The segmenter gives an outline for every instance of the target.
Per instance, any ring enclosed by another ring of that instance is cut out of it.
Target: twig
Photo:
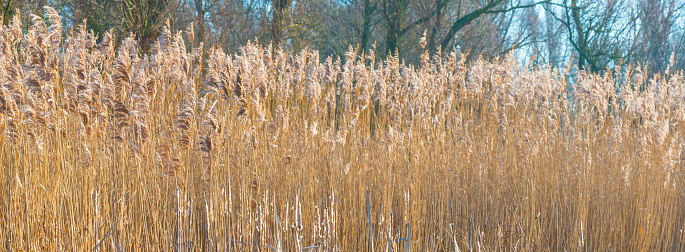
[[[390,226],[390,224],[388,225],[387,234],[386,232],[387,237],[386,241],[387,247],[388,247],[390,252],[393,252],[392,241]],[[387,249],[386,250],[387,252]]]
[[[409,221],[407,224],[407,236],[406,240],[407,244],[406,251],[409,252],[410,252],[411,240],[411,226]]]
[[[300,250],[304,250],[308,249],[309,250],[320,247],[319,245],[314,245],[306,247],[305,247]]]
[[[115,227],[117,223],[115,222],[110,228],[103,238],[101,239],[91,251],[95,251],[101,244],[102,242],[112,234],[112,231]]]
[[[407,194],[408,208],[406,214],[408,218],[407,227],[407,239],[406,237],[407,242],[406,251],[409,252],[410,252],[411,242],[411,218],[410,214],[411,212],[410,194],[408,189]]]
[[[277,239],[278,239],[277,243],[277,247],[276,251],[281,252],[282,250],[282,239],[281,230],[280,219],[277,212],[277,208],[274,204],[274,213],[277,231]]]

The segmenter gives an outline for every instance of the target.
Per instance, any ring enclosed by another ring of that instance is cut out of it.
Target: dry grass
[[[625,69],[618,75],[589,75],[582,73],[570,80],[567,69],[530,69],[511,58],[466,64],[454,53],[445,58],[424,56],[421,66],[410,68],[391,56],[383,61],[350,52],[345,60],[320,60],[317,52],[304,51],[294,54],[250,44],[234,55],[212,50],[187,49],[183,33],[173,34],[166,28],[149,55],[140,55],[132,38],[115,47],[112,36],[104,33],[102,42],[96,45],[95,36],[79,28],[63,40],[59,17],[48,7],[46,21],[37,16],[27,34],[22,34],[18,18],[0,30],[0,129],[3,133],[0,146],[0,246],[7,251],[117,251],[121,250],[164,251],[188,250],[291,251],[310,248],[314,251],[392,251],[412,250],[453,251],[549,250],[554,251],[629,251],[684,250],[685,192],[682,177],[685,140],[681,134],[685,112],[685,87],[682,73],[661,75],[648,80],[638,67]]]

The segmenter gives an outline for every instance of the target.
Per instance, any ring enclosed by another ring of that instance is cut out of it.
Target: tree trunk
[[[446,1],[447,0],[436,0],[436,18],[434,26],[433,26],[431,31],[428,45],[428,49],[430,53],[433,53],[436,49],[436,37],[439,29],[441,25],[442,14],[442,10]]]
[[[548,57],[548,63],[553,67],[558,67],[558,59],[557,50],[559,39],[558,41],[557,31],[554,25],[554,20],[549,13],[546,16],[546,24],[547,28],[546,41]],[[546,3],[544,7],[546,11],[551,12],[552,11],[552,7],[550,3]]]
[[[273,12],[272,22],[271,29],[271,38],[273,46],[276,47],[280,46],[282,42],[283,34],[285,26],[285,18],[286,12],[292,0],[273,0],[272,4]]]
[[[196,40],[200,42],[205,40],[205,16],[206,12],[203,0],[195,0],[195,5],[197,13],[197,29],[196,33],[197,35]],[[192,44],[195,41],[191,41]]]
[[[389,4],[388,0],[384,0],[384,13],[386,22],[388,26],[386,36],[386,53],[390,55],[395,54],[400,54],[401,50],[401,46],[403,34],[402,29],[402,24],[406,12],[407,2],[406,0],[397,0]]]
[[[397,38],[401,36],[401,35],[397,33],[393,27],[392,26],[388,28],[388,32],[386,35],[386,53],[390,55],[397,54],[399,54],[400,50],[400,46],[399,41],[402,38]]]
[[[655,0],[653,1],[645,1],[639,4],[640,12],[640,17],[642,26],[643,48],[641,53],[643,58],[643,63],[648,64],[648,69],[653,73],[665,71],[668,65],[669,56],[668,41],[674,21],[672,16],[676,10],[674,1]]]
[[[582,25],[579,12],[579,7],[577,7],[577,0],[572,0],[572,17],[574,20],[576,30],[578,38],[577,40],[579,57],[578,60],[578,69],[581,70],[585,69],[586,60],[588,62],[587,47],[584,32],[582,28]]]
[[[375,5],[372,5],[371,2],[373,0],[364,0],[364,19],[362,35],[361,42],[361,49],[362,53],[367,51],[370,38],[371,19],[374,11],[375,9]]]

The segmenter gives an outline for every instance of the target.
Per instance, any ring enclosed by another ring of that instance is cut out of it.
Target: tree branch
[[[474,20],[482,15],[487,11],[495,7],[504,1],[502,0],[498,0],[487,3],[487,5],[482,8],[472,12],[462,17],[455,22],[454,22],[445,38],[443,40],[441,44],[441,48],[446,49],[449,44],[457,32],[464,27],[469,24]]]
[[[403,34],[404,34],[416,26],[426,22],[430,20],[435,14],[437,10],[433,10],[432,12],[425,17],[424,17],[413,22],[406,27],[401,30],[400,33]]]
[[[550,1],[548,0],[544,0],[546,1],[540,1],[532,4],[526,5],[520,5],[512,7],[507,9],[495,10],[490,10],[483,12],[488,14],[497,13],[509,12],[517,9],[521,9],[534,7],[540,4],[547,3]]]

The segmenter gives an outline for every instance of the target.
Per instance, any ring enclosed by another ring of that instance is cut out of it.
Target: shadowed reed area
[[[187,36],[164,29],[149,55],[140,54],[135,39],[127,38],[116,48],[110,33],[103,34],[99,45],[94,35],[78,28],[63,40],[59,17],[52,8],[46,8],[47,20],[35,16],[28,32],[23,34],[17,16],[0,30],[0,126],[3,133],[0,148],[0,246],[7,251],[91,251],[95,250],[196,251],[290,251],[309,248],[313,251],[422,251],[514,250],[589,251],[624,250],[635,251],[684,250],[685,196],[682,174],[685,143],[682,133],[685,114],[685,83],[682,73],[668,73],[648,79],[639,67],[625,67],[616,74],[568,76],[570,69],[535,69],[517,64],[513,56],[493,62],[466,64],[458,54],[431,57],[425,53],[420,67],[406,66],[391,56],[383,61],[350,51],[345,60],[320,60],[316,51],[290,53],[249,43],[233,55],[214,48],[205,51],[185,45]]]

